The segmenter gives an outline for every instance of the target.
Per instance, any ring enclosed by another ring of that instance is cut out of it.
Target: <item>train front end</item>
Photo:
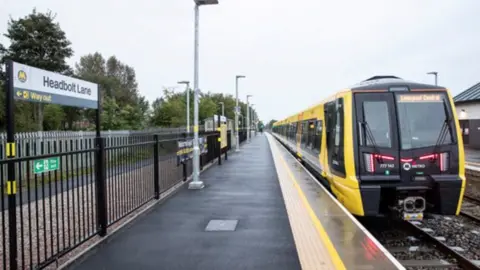
[[[404,220],[422,220],[425,212],[446,215],[459,215],[465,184],[463,144],[453,101],[447,89],[422,85],[420,90],[418,86],[397,82],[388,84],[387,90],[377,91],[355,91],[354,98],[355,137],[359,139],[355,150],[356,154],[357,174],[365,216],[376,216],[394,213]]]

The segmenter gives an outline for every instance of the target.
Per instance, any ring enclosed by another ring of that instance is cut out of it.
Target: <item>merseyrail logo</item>
[[[19,70],[17,75],[18,79],[20,82],[25,83],[27,80],[27,75],[25,71],[21,70]]]

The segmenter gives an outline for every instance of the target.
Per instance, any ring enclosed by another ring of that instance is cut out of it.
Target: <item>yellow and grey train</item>
[[[387,216],[393,213],[406,220],[422,220],[425,213],[448,215],[459,215],[465,186],[464,148],[453,100],[448,89],[443,87],[404,80],[395,76],[375,76],[335,94],[314,106],[273,124],[272,131],[274,136],[316,174],[321,181],[351,213],[357,216]]]

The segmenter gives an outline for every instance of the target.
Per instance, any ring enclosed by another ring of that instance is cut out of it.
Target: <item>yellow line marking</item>
[[[336,268],[337,269],[346,269],[346,268],[337,251],[333,245],[329,237],[318,218],[314,212],[308,201],[308,200],[299,185],[296,179],[291,171],[288,166],[282,155],[279,155],[281,161],[284,166],[298,193],[305,207],[319,234],[327,249]]]

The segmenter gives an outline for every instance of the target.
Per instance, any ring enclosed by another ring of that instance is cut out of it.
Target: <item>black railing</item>
[[[177,163],[177,144],[179,139],[188,139],[186,135],[170,137],[154,134],[136,134],[127,137],[87,139],[83,138],[59,141],[35,142],[35,145],[23,144],[26,149],[17,149],[17,153],[24,153],[8,160],[0,160],[0,185],[3,189],[0,196],[1,209],[0,216],[0,269],[36,269],[45,267],[95,236],[103,236],[107,234],[107,229],[149,202],[160,198],[162,194],[192,175],[192,159],[182,164]],[[220,155],[219,132],[200,134],[207,137],[207,152],[200,157],[201,168],[216,160]],[[9,161],[15,165],[17,180],[13,186],[6,181],[6,168]],[[10,265],[10,241],[16,239],[17,249],[17,265]],[[16,224],[8,224],[8,213],[16,211]],[[15,205],[9,204],[7,193],[15,195]],[[230,130],[227,134],[228,144],[226,148],[231,149],[231,135]],[[17,231],[10,239],[9,231]]]

